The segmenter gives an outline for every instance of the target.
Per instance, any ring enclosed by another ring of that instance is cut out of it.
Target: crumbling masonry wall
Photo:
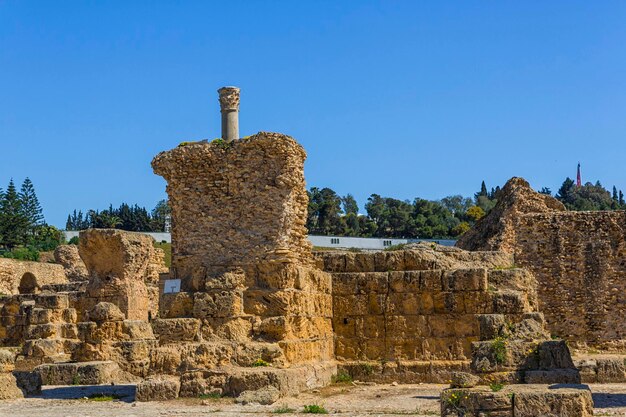
[[[189,343],[221,343],[224,352],[260,343],[267,349],[279,348],[278,354],[270,358],[273,366],[288,367],[294,364],[322,362],[333,359],[331,279],[329,274],[315,268],[305,226],[308,201],[303,172],[306,153],[293,138],[275,133],[262,132],[250,137],[230,142],[221,141],[186,143],[156,156],[153,162],[154,171],[168,180],[167,190],[172,211],[172,263],[170,278],[181,280],[181,293],[162,294],[159,326],[164,329],[180,325],[182,319],[192,327],[194,335],[186,336]],[[175,342],[158,330],[163,346],[155,355],[160,358],[170,352],[168,345]],[[235,366],[245,363],[241,356],[226,354],[223,363]]]
[[[223,141],[186,143],[156,156],[153,162],[154,171],[168,180],[167,190],[172,213],[172,274],[183,279],[182,290],[198,290],[193,278],[203,279],[207,271],[217,267],[251,265],[261,261],[292,262],[305,265],[311,258],[311,245],[308,241],[305,224],[308,199],[306,192],[303,169],[306,152],[291,137],[275,133],[262,132],[248,138],[227,143]]]
[[[626,211],[609,212],[566,212],[543,214],[528,214],[520,216],[515,220],[516,237],[515,254],[516,264],[532,270],[538,279],[540,307],[545,316],[552,333],[568,340],[586,342],[606,348],[623,348],[626,337],[626,233]]]
[[[538,280],[539,309],[545,314],[548,329],[555,335],[574,343],[590,344],[603,349],[624,349],[626,343],[626,215],[624,211],[569,212],[555,198],[535,192],[523,178],[512,178],[505,185],[498,195],[498,202],[494,209],[481,220],[456,243],[458,247],[469,250],[501,250],[514,255],[516,265],[530,270]]]

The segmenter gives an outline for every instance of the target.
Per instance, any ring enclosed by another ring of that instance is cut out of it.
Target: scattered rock
[[[136,388],[136,395],[135,397],[136,401],[161,401],[170,400],[178,398],[180,387],[180,382],[177,378],[159,377],[161,378],[148,379],[139,383]]]
[[[250,391],[245,391],[240,394],[235,400],[235,402],[243,404],[250,404],[255,403],[263,405],[269,405],[274,403],[280,398],[280,394],[279,390],[275,387],[271,386],[267,386],[258,390]],[[317,391],[319,394],[319,390],[314,390],[313,392]]]
[[[464,372],[452,372],[451,376],[451,380],[450,387],[453,388],[470,388],[474,387],[478,385],[480,381],[480,377]]]

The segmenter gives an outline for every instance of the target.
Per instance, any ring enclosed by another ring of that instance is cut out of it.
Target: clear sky
[[[152,207],[165,196],[165,182],[151,172],[151,157],[182,142],[220,136],[217,87],[234,84],[242,88],[240,123],[242,137],[264,129],[293,135],[307,150],[306,178],[309,186],[327,187],[356,196],[361,208],[371,193],[405,199],[436,199],[453,194],[472,195],[484,179],[489,187],[502,184],[512,176],[525,176],[534,187],[548,186],[555,190],[566,176],[574,177],[577,161],[582,161],[583,179],[626,189],[626,2],[615,1],[482,1],[472,2],[366,1],[17,1],[0,0],[0,185],[3,189],[11,176],[19,183],[28,175],[34,183],[49,223],[63,227],[70,209],[104,208],[126,202]]]

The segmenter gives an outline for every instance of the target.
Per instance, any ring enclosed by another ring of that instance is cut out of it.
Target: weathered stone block
[[[159,377],[159,379],[148,379],[137,384],[135,397],[136,401],[164,401],[178,398],[180,387],[180,380],[177,378],[173,378]]]
[[[196,340],[199,334],[200,326],[200,320],[192,318],[170,318],[166,319],[156,319],[151,322],[153,331],[158,340],[161,345],[172,343],[187,341],[192,341]]]

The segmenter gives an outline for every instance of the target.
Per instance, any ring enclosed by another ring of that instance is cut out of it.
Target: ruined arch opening
[[[22,277],[18,289],[20,294],[35,294],[39,292],[39,286],[36,279],[35,275],[30,272],[26,272]]]

